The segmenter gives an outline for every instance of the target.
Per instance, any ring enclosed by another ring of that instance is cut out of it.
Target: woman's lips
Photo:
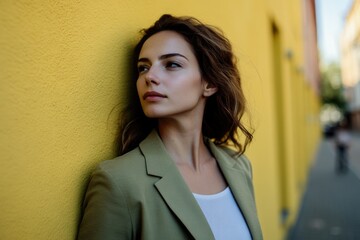
[[[143,99],[146,100],[146,99],[151,100],[155,100],[161,98],[166,98],[166,96],[162,94],[155,91],[148,91],[150,92],[146,92],[143,96]]]

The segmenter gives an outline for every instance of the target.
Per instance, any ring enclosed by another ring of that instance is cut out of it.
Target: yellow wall
[[[0,239],[6,240],[29,239],[74,239],[80,214],[80,206],[90,172],[98,162],[115,156],[116,123],[119,106],[126,101],[124,89],[129,78],[129,55],[140,28],[148,26],[163,13],[178,15],[192,15],[207,23],[220,27],[231,41],[239,60],[239,65],[256,132],[254,141],[248,152],[253,164],[258,210],[264,233],[265,239],[282,239],[296,216],[311,159],[319,137],[319,127],[316,118],[318,110],[318,97],[306,82],[299,67],[303,66],[301,12],[300,1],[290,0],[235,0],[215,1],[201,0],[113,1],[5,1],[0,1],[0,145],[1,157],[0,180]],[[272,23],[278,28],[279,46],[278,61],[274,63]],[[291,211],[287,222],[281,224],[280,211],[285,206]],[[288,58],[285,53],[290,49],[294,57]],[[279,108],[284,112],[282,116],[277,115]]]

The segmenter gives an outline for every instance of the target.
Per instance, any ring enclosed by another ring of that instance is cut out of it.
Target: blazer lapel
[[[155,183],[155,186],[168,206],[172,211],[180,220],[193,236],[196,239],[215,239],[203,213],[183,179],[175,164],[167,152],[160,138],[155,130],[150,133],[150,134],[144,141],[140,143],[140,148],[145,158],[147,171],[149,175],[157,176],[161,178]]]
[[[262,239],[261,230],[256,213],[256,209],[255,202],[252,191],[252,180],[250,179],[251,173],[247,172],[228,154],[225,151],[218,147],[209,140],[208,144],[212,153],[216,159],[223,174],[239,207],[246,221],[253,239],[254,240]]]

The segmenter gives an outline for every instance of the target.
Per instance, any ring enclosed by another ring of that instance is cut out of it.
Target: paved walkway
[[[303,199],[302,205],[297,222],[290,233],[288,240],[360,240],[360,134],[354,134],[352,140],[352,145],[349,151],[349,166],[350,170],[345,173],[339,173],[335,171],[335,151],[332,140],[324,139],[320,144],[316,159],[310,173],[307,189]]]

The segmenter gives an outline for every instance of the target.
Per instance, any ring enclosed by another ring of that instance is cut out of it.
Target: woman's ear
[[[204,87],[203,96],[205,97],[209,97],[218,91],[218,88],[213,85],[209,83],[205,82]]]

